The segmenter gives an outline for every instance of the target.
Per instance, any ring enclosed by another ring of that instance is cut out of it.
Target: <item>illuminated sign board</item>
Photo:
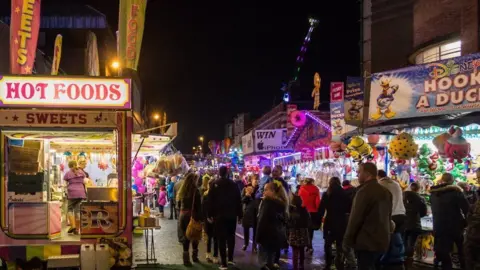
[[[117,78],[69,77],[50,76],[48,77],[26,76],[0,76],[0,108],[9,108],[18,107],[39,108],[43,107],[52,108],[81,108],[88,109],[92,108],[103,109],[131,109],[131,83],[130,79]]]

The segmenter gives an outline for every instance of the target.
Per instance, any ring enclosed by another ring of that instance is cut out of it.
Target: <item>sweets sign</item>
[[[116,127],[116,112],[80,111],[53,111],[31,110],[3,110],[0,119],[0,126],[29,127],[106,127]]]
[[[473,54],[428,64],[415,66],[397,70],[374,74],[372,78],[369,114],[369,120],[373,121],[428,116],[459,112],[476,111],[480,110],[480,73],[478,69],[480,65],[480,54]]]
[[[85,78],[46,77],[0,76],[0,108],[13,107],[43,107],[76,108],[127,109],[131,109],[130,86],[130,79]]]

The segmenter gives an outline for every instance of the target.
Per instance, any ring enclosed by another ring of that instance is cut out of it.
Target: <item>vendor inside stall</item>
[[[8,182],[7,189],[8,215],[8,233],[15,236],[27,236],[31,238],[47,238],[65,241],[79,241],[81,234],[101,233],[116,233],[118,229],[118,194],[116,133],[112,131],[94,132],[32,131],[2,131],[3,144],[6,149],[6,172],[4,172]]]

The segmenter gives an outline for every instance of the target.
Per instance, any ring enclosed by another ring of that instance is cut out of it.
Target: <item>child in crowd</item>
[[[167,199],[167,195],[165,186],[161,186],[160,188],[158,200],[158,204],[159,208],[160,216],[162,219],[164,216],[164,206],[166,205]]]
[[[309,231],[311,220],[310,215],[306,209],[306,208],[302,206],[302,202],[301,197],[292,194],[292,198],[290,206],[290,216],[288,224],[288,233],[289,231],[288,239],[289,243],[293,250],[293,264],[294,270],[299,270],[304,269],[305,248],[309,246],[310,242],[309,237]]]

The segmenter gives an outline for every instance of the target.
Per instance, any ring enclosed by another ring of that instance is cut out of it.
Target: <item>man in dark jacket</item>
[[[405,232],[404,239],[407,261],[406,260],[407,266],[411,266],[413,262],[414,249],[415,243],[419,235],[422,233],[421,218],[427,215],[427,206],[424,198],[418,194],[420,187],[418,183],[415,182],[410,185],[410,191],[405,191],[404,194],[403,199],[406,210]]]
[[[462,269],[466,269],[463,254],[463,236],[466,225],[466,220],[469,210],[469,204],[463,193],[461,188],[454,184],[454,178],[450,173],[444,173],[441,180],[442,184],[432,187],[430,200],[433,217],[433,228],[435,240],[434,247],[438,261],[442,263],[442,269],[452,269],[452,262],[450,254],[455,244],[457,246],[459,258]]]
[[[376,264],[380,258],[380,256],[388,250],[390,244],[391,226],[392,202],[392,196],[390,192],[379,184],[376,179],[377,175],[377,169],[375,164],[371,163],[364,163],[359,166],[359,174],[358,178],[360,185],[355,196],[351,213],[343,242],[345,251],[350,247],[354,248],[358,256],[358,269],[374,269]]]
[[[220,178],[214,182],[213,188],[208,192],[208,212],[209,218],[213,220],[215,225],[215,231],[218,240],[221,259],[221,267],[223,268],[227,267],[227,256],[226,252],[228,243],[228,264],[233,265],[233,255],[235,247],[235,234],[237,221],[241,220],[243,215],[240,191],[234,181],[228,178],[228,169],[222,166],[219,170],[219,174]]]
[[[289,187],[287,182],[282,178],[283,170],[282,166],[278,165],[273,169],[272,174],[272,178],[273,180],[277,180],[281,182],[287,194],[288,196],[289,194]]]

